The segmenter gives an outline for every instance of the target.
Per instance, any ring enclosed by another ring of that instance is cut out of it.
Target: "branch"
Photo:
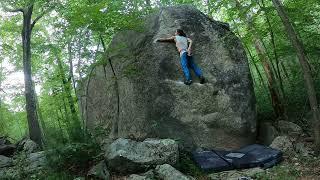
[[[31,25],[31,29],[33,29],[33,28],[38,21],[47,13],[51,11],[53,8],[54,7],[51,7],[41,13],[40,15],[35,18]]]
[[[2,3],[0,3],[5,11],[8,12],[13,12],[11,13],[18,12],[22,12],[25,11],[21,8],[14,9],[10,8],[9,8]]]

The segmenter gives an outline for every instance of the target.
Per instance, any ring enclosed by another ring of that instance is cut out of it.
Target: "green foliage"
[[[192,156],[190,152],[182,151],[180,151],[179,156],[179,160],[177,165],[176,168],[183,173],[189,175],[193,177],[199,177],[199,178],[205,175],[205,171],[204,173],[195,163],[192,159]]]
[[[101,150],[98,144],[92,139],[86,143],[78,143],[62,144],[57,146],[53,149],[50,148],[46,151],[50,169],[55,173],[62,172],[66,174],[80,175],[87,172],[92,165],[93,165],[99,160],[101,160]]]

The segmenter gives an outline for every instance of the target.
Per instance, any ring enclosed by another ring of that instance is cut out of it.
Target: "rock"
[[[261,143],[265,145],[270,145],[273,141],[279,134],[275,127],[270,123],[261,123],[259,126],[259,136],[258,138]]]
[[[135,174],[130,175],[126,180],[154,180],[155,178],[155,176],[153,170],[151,170],[147,172],[139,175]]]
[[[12,156],[16,150],[16,146],[12,144],[2,144],[4,145],[0,145],[0,155],[8,156]]]
[[[281,133],[289,135],[301,135],[303,132],[302,128],[296,124],[288,121],[279,121],[278,123],[278,127]]]
[[[39,151],[39,152],[28,154],[26,159],[25,162],[25,166],[26,164],[24,171],[31,173],[32,172],[38,171],[44,168],[47,164],[47,160],[44,151]]]
[[[38,144],[37,144],[33,141],[28,138],[26,138],[19,142],[17,146],[19,151],[23,151],[27,153],[27,154],[36,152],[40,150],[40,148]]]
[[[211,149],[236,149],[254,142],[256,130],[256,119],[255,100],[251,77],[245,52],[240,40],[221,23],[212,20],[192,6],[180,6],[176,7],[165,7],[160,12],[148,17],[142,31],[124,31],[114,36],[107,53],[106,61],[102,61],[95,66],[89,76],[82,82],[78,92],[86,119],[86,123],[89,129],[93,130],[98,128],[104,132],[103,137],[119,137],[143,140],[149,137],[179,139],[183,148],[188,149],[200,147]],[[183,85],[183,75],[180,69],[180,58],[173,43],[155,43],[156,38],[168,37],[174,34],[177,28],[183,29],[194,41],[194,60],[202,69],[207,81],[204,85],[199,84],[198,79],[194,76],[194,83],[189,86]],[[109,56],[112,66],[110,65]]]
[[[192,180],[195,178],[189,177],[183,174],[179,171],[175,169],[175,168],[168,164],[163,164],[165,165],[160,165],[156,167],[155,172],[158,178],[165,180]]]
[[[1,155],[0,156],[0,168],[12,166],[13,164],[13,160],[11,158]]]
[[[137,142],[132,140],[120,138],[111,144],[107,152],[106,156],[106,160],[110,169],[110,170],[118,172],[122,174],[138,173],[147,170],[148,168],[167,163],[172,165],[177,163],[178,157],[178,144],[174,140],[168,139],[147,139],[142,142]]]
[[[303,156],[308,156],[312,154],[313,154],[312,150],[306,147],[303,143],[299,142],[294,145],[295,147],[295,151]]]
[[[288,136],[279,136],[276,138],[275,139],[270,146],[271,147],[275,149],[277,149],[283,152],[292,152],[293,150],[293,145],[291,141]]]
[[[88,171],[88,176],[89,178],[93,178],[105,180],[109,180],[110,178],[110,173],[107,168],[105,161],[102,161],[90,169],[89,173]]]
[[[126,180],[153,180],[153,179],[146,176],[139,175],[133,174],[129,176]]]
[[[256,177],[257,175],[265,172],[263,169],[259,168],[250,168],[252,169],[247,169],[239,171],[240,170],[234,170],[217,173],[211,174],[208,177],[213,180],[221,179],[236,180],[240,180],[241,178],[249,180]]]

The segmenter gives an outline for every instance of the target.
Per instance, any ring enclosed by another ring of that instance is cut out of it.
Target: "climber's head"
[[[186,35],[182,29],[177,29],[175,35],[186,37]]]

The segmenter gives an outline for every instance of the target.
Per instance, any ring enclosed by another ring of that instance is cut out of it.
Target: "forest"
[[[246,52],[256,100],[257,122],[258,130],[264,122],[277,128],[279,121],[289,121],[301,127],[314,152],[314,157],[299,157],[300,170],[294,165],[295,161],[288,162],[288,167],[279,165],[269,173],[259,176],[260,179],[296,179],[303,177],[320,178],[320,159],[318,155],[320,148],[320,113],[319,109],[320,75],[320,0],[221,0],[217,1],[209,0],[1,0],[0,5],[0,135],[15,144],[28,137],[47,153],[50,170],[39,171],[35,176],[22,171],[22,179],[71,179],[84,175],[93,164],[103,158],[97,138],[93,134],[99,134],[102,129],[88,130],[78,91],[92,74],[93,68],[109,61],[105,55],[113,37],[120,32],[128,30],[139,31],[144,23],[143,19],[165,7],[186,4],[196,8],[213,20],[227,23],[232,32],[239,38]],[[200,178],[196,179],[206,179],[205,175],[193,165],[187,156],[179,170],[186,173]]]

